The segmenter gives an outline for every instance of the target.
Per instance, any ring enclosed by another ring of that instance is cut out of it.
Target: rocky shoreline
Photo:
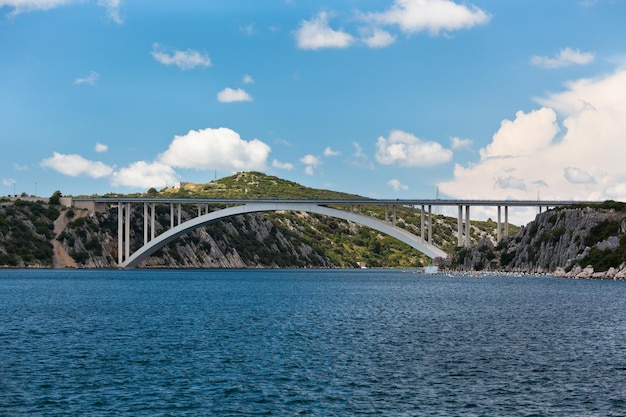
[[[557,268],[552,275],[556,277],[563,278],[592,279],[590,278],[603,279],[626,280],[626,263],[622,263],[619,268],[610,268],[606,271],[600,271],[596,272],[593,267],[589,266],[583,268],[577,265],[567,272],[566,272],[564,268]]]

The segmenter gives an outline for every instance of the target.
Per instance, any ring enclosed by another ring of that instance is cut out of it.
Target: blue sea
[[[462,276],[426,275],[397,270],[0,270],[0,416],[558,416],[626,416],[626,281],[556,279],[548,276]]]

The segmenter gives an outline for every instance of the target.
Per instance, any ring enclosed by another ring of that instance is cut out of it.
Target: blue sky
[[[160,0],[0,0],[0,170],[2,194],[24,193],[48,196],[58,189],[65,195],[124,193],[171,186],[177,181],[206,182],[241,171],[256,170],[314,187],[353,193],[375,198],[435,198],[522,199],[626,199],[626,2],[622,0],[337,0],[329,1],[295,0],[166,1]]]

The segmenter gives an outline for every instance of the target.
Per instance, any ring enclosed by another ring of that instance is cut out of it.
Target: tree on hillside
[[[56,190],[49,199],[49,204],[54,205],[60,205],[60,199],[62,196],[62,195],[61,191],[57,190]]]

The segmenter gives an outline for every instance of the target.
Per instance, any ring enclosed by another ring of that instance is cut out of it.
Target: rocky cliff
[[[483,239],[471,248],[460,248],[447,264],[448,267],[466,270],[495,270],[516,272],[553,273],[558,276],[623,278],[626,274],[626,204],[612,202],[608,202],[594,207],[558,208],[537,215],[536,219],[519,230],[517,234],[498,242],[490,238]]]

